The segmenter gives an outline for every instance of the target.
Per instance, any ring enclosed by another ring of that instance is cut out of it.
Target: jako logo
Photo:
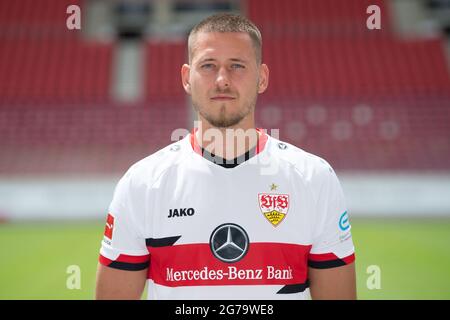
[[[195,211],[193,208],[182,208],[178,209],[169,209],[169,215],[167,216],[168,218],[186,216],[190,216],[194,215]]]
[[[339,227],[342,231],[346,231],[350,226],[349,219],[347,211],[346,211],[340,216],[339,223]]]

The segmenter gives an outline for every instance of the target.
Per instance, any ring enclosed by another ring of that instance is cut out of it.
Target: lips
[[[234,97],[228,96],[214,96],[216,97],[212,97],[211,100],[220,101],[224,101],[236,99]]]

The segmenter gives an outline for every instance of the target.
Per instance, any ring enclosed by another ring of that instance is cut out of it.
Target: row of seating
[[[404,96],[421,94],[433,96],[450,92],[450,80],[444,48],[445,42],[441,39],[417,40],[413,41],[349,39],[298,39],[292,38],[265,41],[263,48],[264,60],[269,65],[271,72],[271,81],[267,94],[271,96],[306,98],[311,97],[319,98],[324,97],[367,97],[399,95]]]
[[[185,93],[182,87],[180,70],[182,65],[187,62],[187,51],[185,42],[181,41],[170,42],[154,41],[149,41],[146,46],[146,84],[145,88],[147,101],[158,100],[170,100],[178,102],[185,100]]]
[[[260,96],[257,107],[257,125],[268,130],[279,129],[279,138],[325,158],[337,169],[380,170],[450,170],[450,79],[441,39],[400,40],[390,30],[388,2],[380,0],[320,0],[247,0],[247,14],[262,28],[264,39],[263,58],[270,68],[270,84],[267,92]],[[115,44],[94,43],[83,40],[79,33],[48,31],[60,22],[59,7],[68,4],[66,0],[41,0],[42,7],[25,1],[0,1],[0,174],[73,173],[99,173],[122,172],[134,162],[171,142],[171,134],[185,132],[193,126],[189,121],[190,109],[180,81],[180,67],[187,60],[185,42],[148,40],[145,45],[145,98],[143,103],[131,105],[116,105],[111,96]],[[379,4],[383,13],[383,32],[367,31],[365,8],[370,4]],[[25,3],[23,13],[18,3]]]
[[[280,40],[264,43],[264,61],[270,66],[270,85],[265,95],[276,97],[294,97],[298,98],[335,96],[348,97],[364,97],[400,95],[404,96],[420,94],[433,96],[443,94],[450,91],[450,76],[447,70],[442,41],[438,39],[409,42],[377,41],[316,40],[302,41],[296,40],[288,41]],[[26,41],[6,40],[0,48],[0,96],[2,103],[59,101],[64,102],[109,102],[111,93],[113,45],[84,42],[58,41]],[[182,100],[184,96],[180,78],[180,67],[186,60],[186,52],[184,43],[159,43],[149,42],[147,48],[145,93],[148,101],[162,99]]]
[[[0,99],[2,104],[21,102],[25,103],[34,102],[38,103],[47,102],[70,102],[91,101],[103,102],[109,98],[110,90],[113,49],[113,45],[78,41],[46,39],[48,40],[35,39],[19,40],[13,39],[1,40],[0,53]]]
[[[84,0],[30,0],[10,1],[4,0],[0,2],[0,38],[15,30],[22,29],[26,30],[31,37],[40,33],[45,33],[48,35],[57,35],[66,30],[66,21],[69,16],[67,13],[67,8],[72,5],[76,5],[80,7],[84,4]]]
[[[328,37],[305,38],[289,33],[284,23],[292,20],[307,24],[319,21],[331,26],[333,21],[359,21],[363,9],[371,1],[349,0],[344,2],[303,0],[261,1],[248,0],[247,5],[248,16],[263,25],[273,23],[282,29],[279,33],[264,38],[264,60],[271,69],[271,83],[266,95],[272,96],[305,98],[330,96],[357,97],[425,94],[431,96],[448,92],[450,88],[450,79],[442,39],[404,41],[393,38],[366,37],[362,38],[343,38],[331,31]],[[86,42],[72,32],[65,32],[65,38],[40,37],[38,32],[49,20],[59,24],[57,9],[68,1],[45,0],[41,5],[24,6],[24,12],[18,11],[19,6],[13,2],[0,2],[3,10],[12,14],[2,24],[13,26],[24,19],[30,23],[35,20],[40,23],[34,38],[9,38],[1,40],[0,53],[0,98],[2,103],[23,102],[97,102],[102,103],[111,100],[115,44],[95,43]],[[186,60],[186,50],[184,41],[174,42],[150,41],[146,44],[145,67],[145,97],[146,101],[174,99],[180,102],[184,95],[180,81],[180,67]],[[48,9],[42,18],[29,8],[34,8]],[[385,2],[379,0],[373,2],[387,9]],[[279,14],[286,19],[277,19]]]
[[[381,98],[360,100],[356,99],[346,100],[341,99],[331,100],[296,100],[279,102],[263,100],[258,103],[257,120],[260,127],[267,129],[269,133],[277,133],[280,139],[287,141],[308,151],[321,156],[330,161],[336,168],[352,170],[441,170],[449,169],[450,157],[450,129],[450,96],[432,99],[427,97],[385,99]]]
[[[38,173],[101,173],[122,172],[134,162],[174,141],[183,134],[188,133],[188,111],[184,104],[178,105],[168,104],[152,105],[116,106],[111,104],[101,105],[66,106],[46,104],[38,107],[34,105],[21,105],[0,108],[0,148],[2,156],[0,158],[0,175]]]
[[[265,37],[276,37],[284,36],[305,37],[359,37],[366,37],[374,35],[385,37],[390,37],[392,34],[390,19],[390,12],[389,3],[384,0],[347,0],[343,1],[329,0],[282,0],[278,1],[266,0],[247,0],[244,6],[246,13],[251,19],[258,26]],[[383,32],[371,32],[367,27],[367,20],[374,11],[367,9],[375,4],[380,10],[381,19]]]
[[[256,120],[259,127],[267,130],[269,134],[327,159],[338,169],[378,170],[383,169],[425,170],[448,169],[450,161],[450,119],[449,106],[450,96],[432,99],[427,97],[384,99],[380,98],[361,100],[356,99],[294,100],[271,101],[262,98],[258,103]],[[123,170],[141,157],[151,153],[175,140],[190,130],[194,124],[189,122],[189,113],[184,104],[177,105],[168,103],[150,107],[146,105],[123,107],[101,106],[77,108],[73,106],[41,106],[0,108],[0,147],[2,151],[0,174],[22,173],[38,167],[41,162],[47,167],[49,162],[67,169],[67,164],[58,163],[63,158],[75,157],[69,163],[74,169],[84,171],[93,168],[90,162],[98,163],[115,150],[116,158],[107,160],[102,172]]]

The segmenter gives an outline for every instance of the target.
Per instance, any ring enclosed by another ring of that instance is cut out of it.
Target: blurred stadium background
[[[179,71],[186,58],[186,33],[203,17],[219,11],[241,12],[257,23],[263,34],[263,59],[271,69],[270,89],[258,99],[257,120],[259,127],[279,130],[280,138],[327,159],[340,176],[350,210],[357,256],[358,293],[360,299],[450,299],[450,89],[450,0],[251,0],[243,1],[209,0],[190,1],[184,0],[125,1],[113,0],[0,0],[0,299],[92,299],[98,254],[108,205],[116,182],[131,164],[170,143],[173,130],[179,128],[192,129],[194,116],[181,86]],[[381,30],[369,30],[366,26],[368,5],[378,5],[381,10]],[[67,30],[68,5],[78,5],[81,9],[81,30]],[[81,271],[81,289],[70,290],[66,286],[69,265],[78,265]],[[376,265],[381,272],[381,289],[370,289],[370,267]]]

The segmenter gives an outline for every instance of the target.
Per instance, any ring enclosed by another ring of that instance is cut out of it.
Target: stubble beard
[[[213,112],[208,112],[208,107],[203,107],[192,97],[192,103],[194,108],[200,115],[204,119],[212,126],[216,128],[228,128],[236,126],[254,110],[256,104],[257,98],[257,92],[245,105],[243,109],[236,113],[232,114],[227,114],[227,107],[225,103],[220,105],[220,110],[218,116],[214,116]]]

